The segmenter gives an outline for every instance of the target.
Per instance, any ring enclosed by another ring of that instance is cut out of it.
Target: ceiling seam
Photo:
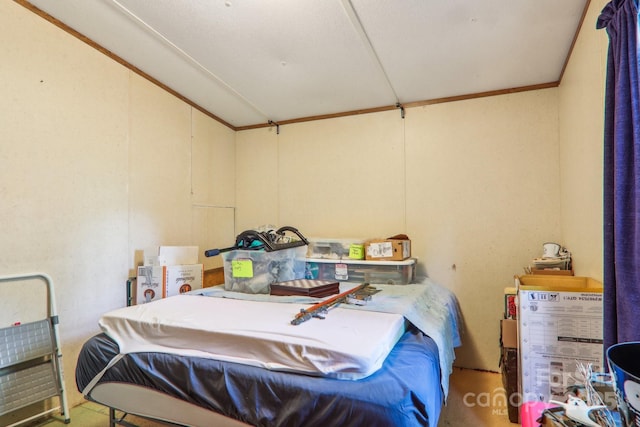
[[[353,5],[350,0],[341,0],[342,5],[354,29],[359,35],[370,55],[374,60],[382,74],[387,84],[393,95],[395,102],[399,104],[399,98],[382,63],[366,32],[358,15]]]
[[[183,95],[157,80],[127,61],[93,41],[32,4],[27,0],[13,0],[18,4],[22,6],[73,36],[86,43],[108,57],[131,70],[205,114],[236,132],[273,126],[268,121],[251,125],[233,125],[223,120],[208,110],[195,103]],[[539,84],[461,95],[417,101],[411,101],[400,104],[398,100],[392,105],[348,111],[337,113],[303,117],[278,121],[278,125],[283,125],[348,116],[393,110],[399,108],[399,104],[405,109],[463,100],[480,98],[556,87],[560,85],[561,79],[555,81]],[[582,15],[582,21],[577,30],[582,26],[590,0],[588,0]],[[344,3],[349,0],[340,0]],[[374,55],[375,51],[369,51]],[[378,62],[383,71],[382,65]],[[269,117],[262,113],[265,117]]]
[[[405,110],[406,115],[406,109],[422,107],[439,104],[496,96],[512,94],[523,92],[553,88],[558,87],[560,83],[559,81],[552,82],[483,92],[417,101],[410,102],[371,108],[347,111],[336,113],[287,119],[278,121],[280,126],[298,123],[321,120],[365,114],[377,113],[387,111],[396,110],[400,108]],[[240,125],[235,127],[234,131],[242,131],[268,127],[273,125],[269,123],[261,123],[250,125]]]
[[[147,24],[128,9],[116,0],[111,0],[111,3],[115,5],[118,9],[130,19],[146,31],[160,40],[166,45],[176,52],[199,70],[222,86],[230,93],[240,100],[259,114],[266,118],[268,115],[219,77],[213,73],[183,50]]]

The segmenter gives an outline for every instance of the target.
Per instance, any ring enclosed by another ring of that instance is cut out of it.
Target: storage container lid
[[[365,260],[343,259],[336,259],[314,258],[306,258],[306,262],[324,263],[339,264],[351,264],[374,265],[393,265],[397,266],[408,265],[412,265],[416,263],[417,259],[415,258],[410,258],[400,261],[381,261]]]

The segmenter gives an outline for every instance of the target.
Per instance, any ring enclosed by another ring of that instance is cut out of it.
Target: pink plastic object
[[[558,405],[553,404],[546,402],[537,402],[533,401],[531,402],[525,402],[521,404],[520,411],[521,423],[522,427],[538,427],[541,425],[537,421],[540,417],[543,411],[548,408],[557,407]]]

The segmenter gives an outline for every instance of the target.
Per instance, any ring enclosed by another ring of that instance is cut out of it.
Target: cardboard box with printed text
[[[190,264],[188,265],[177,265],[167,266],[165,270],[165,296],[168,297],[185,293],[197,289],[201,289],[203,286],[203,277],[204,273],[203,264]]]
[[[385,239],[383,240],[371,240],[365,243],[365,260],[386,261],[401,261],[411,257],[411,240],[389,239]]]
[[[133,296],[133,300],[136,305],[158,300],[164,297],[165,291],[164,279],[165,273],[165,267],[149,265],[150,266],[139,266],[137,269],[137,276],[135,289],[135,293]]]

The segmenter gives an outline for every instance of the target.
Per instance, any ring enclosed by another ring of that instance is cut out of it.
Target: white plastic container
[[[306,263],[306,277],[315,279],[326,280],[337,280],[343,282],[402,285],[411,283],[415,281],[415,270],[417,261],[414,257],[401,261],[376,261],[354,260],[343,259],[341,260],[334,260],[318,258],[307,258]]]
[[[336,260],[343,259],[349,259],[350,250],[352,244],[363,245],[365,240],[350,238],[344,238],[340,239],[334,238],[308,238],[309,243],[307,251],[307,257],[311,258],[332,259]]]

